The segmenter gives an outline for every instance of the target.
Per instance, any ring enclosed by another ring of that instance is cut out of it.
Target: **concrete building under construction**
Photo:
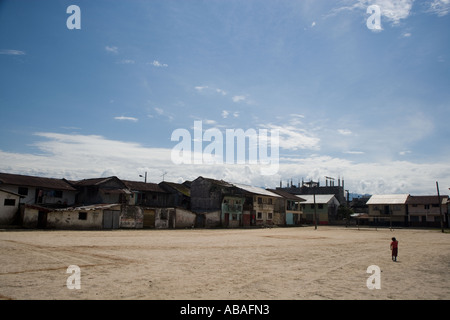
[[[283,187],[282,182],[280,182],[280,187],[275,188],[278,190],[282,190],[296,195],[326,195],[333,194],[338,201],[342,205],[346,205],[347,201],[345,194],[344,183],[344,179],[338,178],[336,183],[335,178],[326,177],[325,186],[321,186],[319,181],[313,181],[311,180],[306,182],[302,179],[301,183],[299,182],[296,186],[292,181],[288,182],[286,187]]]

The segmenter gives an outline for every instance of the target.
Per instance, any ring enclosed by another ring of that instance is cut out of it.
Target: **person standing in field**
[[[392,259],[393,261],[397,261],[398,249],[398,242],[394,236],[392,239],[391,245],[390,243],[390,248],[392,252]]]

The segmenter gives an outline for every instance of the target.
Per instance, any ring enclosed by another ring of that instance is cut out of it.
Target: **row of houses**
[[[363,216],[370,224],[377,225],[403,226],[414,227],[441,227],[441,220],[445,227],[449,227],[448,215],[450,204],[448,195],[440,196],[415,196],[408,194],[395,194],[391,195],[372,195],[366,203],[368,207],[368,214]]]
[[[202,177],[181,183],[163,182],[157,184],[138,181],[124,180],[114,176],[102,178],[85,179],[76,181],[4,173],[0,173],[0,225],[5,226],[11,225],[30,228],[74,229],[163,228],[194,228],[280,226],[291,226],[316,223],[321,224],[330,224],[339,223],[338,209],[347,203],[338,200],[340,192],[329,194],[321,194],[330,190],[315,186],[315,190],[302,188],[283,188],[267,189]],[[433,226],[440,221],[436,211],[436,203],[433,197],[415,197],[408,195],[396,195],[392,196],[372,196],[367,203],[369,209],[367,215],[357,215],[358,221],[377,224],[390,223],[396,225],[420,225]],[[448,216],[448,196],[443,196],[439,209],[444,211],[444,217]]]

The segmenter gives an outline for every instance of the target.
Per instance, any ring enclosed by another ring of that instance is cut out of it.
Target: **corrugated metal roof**
[[[291,200],[300,201],[304,201],[305,199],[300,196],[297,196],[288,192],[280,190],[272,189],[266,189],[269,190],[271,192],[275,193],[287,199]]]
[[[3,192],[14,195],[14,196],[18,196],[19,197],[24,198],[25,196],[9,191],[8,190],[0,189],[0,192]]]
[[[315,195],[315,203],[318,204],[326,204],[330,202],[334,196],[334,194],[319,194]],[[295,195],[299,198],[302,198],[306,201],[301,202],[301,204],[314,204],[314,195]]]
[[[390,194],[386,195],[372,195],[370,199],[368,200],[366,204],[368,205],[373,204],[405,204],[409,196],[409,194]]]
[[[163,187],[161,188],[165,188],[169,187],[179,192],[188,197],[190,197],[190,189],[186,185],[173,182],[162,181],[159,185]],[[166,191],[169,192],[170,194],[170,191]]]
[[[152,183],[137,181],[122,180],[129,189],[133,191],[150,192],[167,193],[166,191],[161,188],[158,184],[154,183]]]
[[[120,204],[95,204],[93,205],[84,206],[76,207],[71,207],[60,209],[56,209],[53,211],[88,211],[102,209],[109,209],[116,206],[120,206]]]
[[[50,189],[61,190],[76,191],[76,189],[71,186],[67,181],[63,179],[49,178],[33,176],[13,174],[4,173],[0,173],[0,185],[5,184],[21,186],[28,187],[34,187]]]
[[[439,200],[437,195],[435,196],[409,196],[409,197],[406,202],[408,204],[420,205],[425,204],[423,205],[430,204],[439,204]],[[447,202],[448,196],[446,195],[441,195],[441,204],[446,204]]]
[[[114,176],[110,177],[96,178],[92,178],[86,179],[72,182],[77,186],[92,186],[99,185],[103,183],[107,182],[111,180],[114,180],[122,182],[121,180]]]
[[[250,193],[255,194],[263,195],[272,197],[281,198],[281,196],[270,191],[259,187],[256,187],[243,184],[238,184],[234,183],[233,185],[237,187]]]

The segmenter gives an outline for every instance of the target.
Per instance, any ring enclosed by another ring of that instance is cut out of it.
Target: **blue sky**
[[[181,181],[202,175],[234,182],[273,187],[291,180],[296,183],[303,178],[325,181],[324,176],[343,177],[350,192],[435,194],[435,181],[439,181],[443,193],[447,193],[450,186],[449,144],[450,76],[450,0],[346,0],[340,1],[318,0],[294,1],[254,0],[238,1],[228,0],[76,1],[20,1],[2,0],[0,5],[0,171],[77,179],[110,175],[139,180],[139,174],[148,171],[149,181],[159,182],[166,171],[165,180]],[[170,152],[177,142],[171,141],[171,134],[178,128],[193,130],[194,121],[201,121],[204,129],[277,129],[280,133],[280,170],[272,176],[261,176],[259,170],[247,165],[174,165],[170,159]],[[381,30],[375,31],[367,28],[368,7],[374,4],[381,8]],[[68,30],[66,22],[71,15],[65,11],[71,4],[81,8],[81,29]]]

